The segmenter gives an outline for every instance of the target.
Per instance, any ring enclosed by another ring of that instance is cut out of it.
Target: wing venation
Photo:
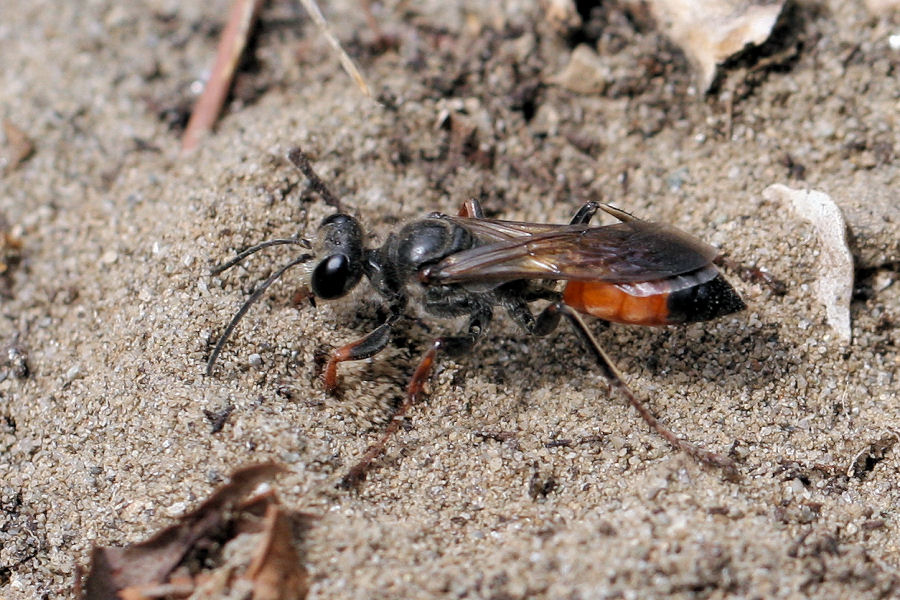
[[[470,230],[483,243],[471,249],[456,253],[435,264],[424,268],[421,275],[424,282],[434,284],[477,282],[501,282],[519,279],[548,279],[619,282],[647,281],[684,274],[708,265],[717,255],[716,249],[681,231],[663,224],[637,220],[597,227],[585,225],[551,225],[445,216]]]

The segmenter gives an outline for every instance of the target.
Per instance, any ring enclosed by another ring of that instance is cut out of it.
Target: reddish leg
[[[484,218],[484,214],[483,209],[478,200],[473,197],[462,204],[458,213],[458,216],[462,217],[482,219]]]
[[[394,415],[378,441],[367,449],[365,453],[343,478],[340,486],[347,488],[354,487],[364,481],[373,461],[385,450],[388,441],[399,429],[405,415],[413,404],[417,402],[419,396],[423,390],[425,382],[430,374],[441,341],[439,338],[426,353],[420,362],[408,386],[406,398]]]
[[[752,283],[759,283],[770,288],[775,295],[782,296],[787,293],[787,286],[784,281],[780,280],[764,269],[754,266],[748,266],[721,254],[713,261],[716,265],[736,272],[742,280]]]
[[[385,348],[390,340],[392,321],[389,320],[364,337],[360,339],[333,350],[330,356],[323,375],[323,381],[326,392],[330,394],[337,389],[337,365],[342,362],[365,359],[377,354]]]
[[[422,357],[409,383],[405,400],[397,410],[379,440],[367,449],[363,456],[349,471],[341,481],[341,487],[349,488],[354,487],[364,481],[373,461],[384,452],[388,441],[399,429],[403,419],[408,411],[418,400],[423,391],[425,383],[431,372],[438,352],[440,351],[452,356],[460,355],[470,349],[484,331],[489,315],[477,314],[471,318],[467,335],[437,338],[431,347]]]

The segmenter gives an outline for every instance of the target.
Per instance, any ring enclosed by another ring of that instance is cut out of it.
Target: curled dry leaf
[[[253,583],[253,600],[301,600],[306,597],[308,589],[308,577],[293,542],[293,521],[290,515],[280,507],[270,504],[266,509],[264,531],[255,556],[244,577]]]
[[[675,43],[680,46],[698,71],[700,87],[703,91],[707,90],[714,80],[716,67],[731,56],[741,51],[748,45],[757,45],[767,40],[784,5],[784,0],[646,0],[649,7],[661,30]]]
[[[842,341],[849,342],[851,338],[850,307],[854,278],[854,266],[853,257],[847,245],[846,224],[839,208],[827,194],[819,191],[793,189],[780,184],[770,186],[764,190],[763,197],[771,201],[779,201],[789,205],[797,215],[811,222],[816,230],[822,249],[819,259],[819,275],[815,284],[816,297],[826,306],[826,320]]]
[[[283,472],[283,468],[272,463],[237,469],[229,483],[221,487],[199,507],[181,518],[180,522],[161,531],[147,541],[121,548],[94,548],[90,571],[83,584],[83,597],[87,600],[145,600],[153,598],[201,598],[248,597],[257,600],[300,600],[305,597],[308,587],[307,574],[294,544],[296,525],[305,525],[309,515],[293,513],[280,506],[273,491],[242,502],[243,498],[263,481]]]

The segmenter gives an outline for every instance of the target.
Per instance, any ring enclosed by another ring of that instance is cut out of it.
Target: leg
[[[683,451],[699,462],[723,469],[729,479],[737,479],[739,475],[735,462],[726,456],[703,449],[679,437],[659,421],[641,401],[634,394],[627,385],[623,377],[589,330],[587,326],[575,310],[560,302],[549,305],[537,318],[532,331],[535,335],[545,335],[554,329],[559,323],[561,316],[565,316],[581,336],[594,356],[603,374],[612,388],[616,389],[637,411],[650,428],[677,449]]]
[[[323,377],[324,386],[327,393],[333,393],[337,387],[337,365],[342,362],[360,360],[370,357],[382,351],[387,345],[390,339],[393,320],[389,320],[364,337],[360,339],[333,350],[327,363]]]
[[[582,206],[575,214],[570,222],[571,225],[580,224],[588,224],[599,208],[599,204],[593,201],[589,201]]]
[[[406,305],[406,297],[400,294],[396,294],[390,301],[388,316],[384,323],[364,337],[360,339],[335,349],[330,354],[323,376],[324,387],[327,393],[333,393],[337,387],[337,367],[340,362],[360,360],[371,357],[380,352],[385,348],[390,340],[392,327],[401,317]],[[386,291],[381,293],[387,295]]]
[[[458,213],[458,216],[471,218],[482,219],[484,218],[484,214],[483,209],[478,200],[474,198],[472,198],[463,203]]]
[[[472,198],[463,203],[458,213],[458,216],[480,219],[484,219],[484,212],[479,200]],[[599,204],[593,201],[589,201],[579,209],[570,222],[570,224],[587,224],[598,210]]]
[[[723,255],[720,255],[712,261],[716,265],[736,272],[739,277],[746,282],[751,283],[759,283],[767,286],[775,294],[779,296],[784,296],[787,292],[787,285],[781,280],[777,278],[763,268],[747,265]]]
[[[537,318],[533,315],[525,299],[517,298],[511,298],[505,305],[510,318],[520,327],[525,331],[532,335],[542,337],[548,334],[556,328],[560,319],[560,313],[550,311],[549,307],[541,312]],[[552,299],[558,302],[560,297],[558,297]]]
[[[379,440],[369,448],[361,458],[342,479],[341,486],[347,488],[356,486],[364,480],[374,460],[383,452],[390,437],[397,432],[406,413],[417,401],[424,388],[425,382],[429,376],[438,352],[441,351],[452,357],[460,355],[471,349],[485,331],[491,317],[490,311],[473,314],[470,320],[467,333],[459,336],[437,338],[421,359],[409,383],[405,400],[397,410]]]

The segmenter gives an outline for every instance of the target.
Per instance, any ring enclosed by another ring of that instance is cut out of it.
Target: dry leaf
[[[850,307],[854,278],[854,266],[853,257],[847,245],[846,232],[846,224],[839,208],[829,196],[823,192],[811,190],[796,190],[780,184],[774,184],[765,189],[762,196],[768,200],[779,201],[789,205],[797,215],[811,222],[815,228],[822,247],[822,251],[819,258],[819,275],[815,285],[816,295],[820,302],[825,305],[827,322],[844,343],[851,340]]]
[[[784,0],[646,0],[661,30],[682,49],[698,71],[701,90],[706,91],[714,80],[716,67],[731,56],[741,51],[748,45],[758,45],[767,40],[784,4]]]
[[[253,582],[253,600],[301,600],[306,597],[308,590],[308,576],[295,547],[293,541],[293,522],[291,516],[278,506],[268,505],[265,521],[265,534],[253,562],[247,570],[245,577]]]
[[[246,524],[265,506],[266,513],[274,509],[279,510],[274,493],[262,496],[242,505],[240,501],[260,483],[284,471],[283,467],[271,463],[238,469],[233,475],[230,482],[220,488],[197,509],[182,517],[180,522],[161,531],[147,541],[121,548],[94,548],[91,569],[83,584],[84,598],[88,600],[112,600],[122,598],[136,600],[152,598],[189,597],[198,586],[212,578],[209,574],[200,573],[192,577],[182,564],[193,551],[201,548],[207,551],[225,546],[229,540],[222,538],[225,533],[253,529]],[[292,529],[288,527],[287,534],[282,526],[283,519],[263,528],[265,540],[277,539],[278,543],[267,541],[257,550],[257,554],[264,554],[271,547],[282,549],[285,543],[293,543]],[[300,590],[299,583],[305,584],[305,572],[299,559],[292,564],[293,571],[282,579],[295,583],[293,590]],[[259,563],[262,559],[256,556],[244,562]],[[284,599],[295,599],[304,597],[293,593]],[[259,598],[278,598],[262,594]]]

